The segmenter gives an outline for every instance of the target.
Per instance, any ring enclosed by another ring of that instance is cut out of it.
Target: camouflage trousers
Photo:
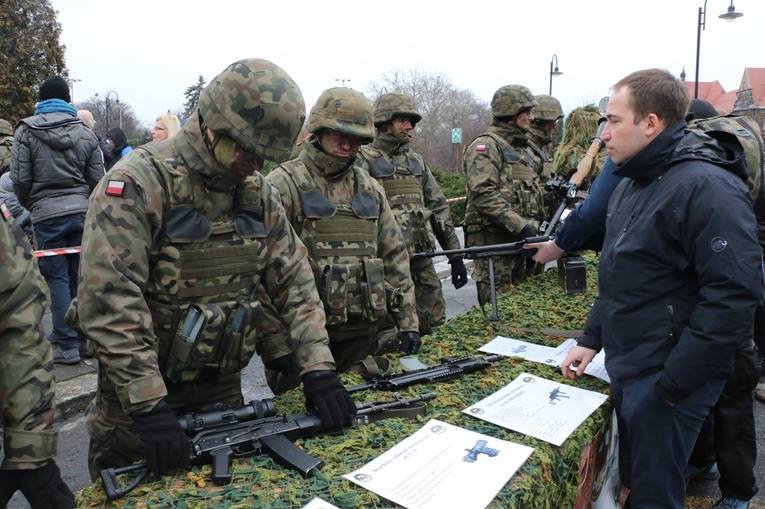
[[[88,457],[89,472],[93,481],[99,478],[101,469],[126,466],[130,465],[143,458],[143,445],[133,426],[133,419],[123,412],[119,402],[114,395],[106,395],[98,392],[93,402],[89,405],[86,415],[86,424],[90,437]],[[220,403],[225,407],[238,407],[243,405],[240,373],[198,382],[167,385],[168,395],[165,400],[172,410],[178,415],[196,411],[211,410],[214,404]]]
[[[435,269],[432,258],[411,259],[410,268],[415,288],[416,305],[419,323],[419,331],[422,336],[432,333],[433,329],[445,323],[445,302],[441,282]],[[374,355],[381,355],[399,351],[399,333],[392,316],[386,315],[381,321],[379,329],[375,337],[375,346]]]
[[[336,365],[338,373],[342,373],[346,372],[359,361],[365,358],[372,353],[373,343],[373,334],[369,333],[355,338],[338,341],[332,331],[330,327],[327,328],[330,339],[330,349]],[[266,379],[270,389],[276,394],[281,394],[299,386],[302,382],[299,373],[294,373],[286,375],[278,371],[265,369]]]

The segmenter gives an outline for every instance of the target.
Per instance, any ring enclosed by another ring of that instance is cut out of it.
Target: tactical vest
[[[488,132],[483,135],[494,140],[502,156],[502,165],[499,170],[499,193],[510,205],[512,210],[537,228],[545,219],[544,200],[543,191],[539,184],[539,177],[537,170],[541,164],[541,160],[528,149],[517,149],[513,147],[505,140],[494,133]],[[476,232],[508,234],[506,230],[496,225],[491,219],[484,217],[482,213],[468,203],[466,210],[464,222],[467,234]]]
[[[544,185],[554,175],[553,156],[541,142],[542,138],[538,135],[532,133],[529,138],[529,147],[541,162],[542,164],[538,166],[537,170],[541,180],[541,184]]]
[[[371,176],[377,180],[385,189],[388,201],[404,237],[410,255],[414,253],[425,252],[432,252],[436,250],[436,239],[432,224],[433,213],[425,205],[422,189],[423,169],[421,159],[414,157],[405,157],[406,165],[396,165],[378,150],[365,150],[364,154],[368,161]]]
[[[336,204],[326,197],[315,183],[313,175],[303,162],[298,159],[282,164],[298,189],[300,209],[295,215],[293,226],[306,247],[318,290],[325,309],[327,326],[338,326],[351,322],[375,322],[386,314],[386,296],[383,259],[377,258],[378,244],[379,203],[365,173],[356,167],[352,169],[355,176],[355,194],[351,204]]]
[[[184,166],[170,168],[156,158],[152,158],[167,196],[161,233],[161,249],[151,259],[151,272],[145,294],[152,316],[157,344],[160,369],[166,378],[175,383],[209,379],[238,372],[245,367],[255,352],[256,325],[260,312],[259,301],[253,297],[268,259],[266,240],[268,233],[263,222],[262,195],[262,178],[259,174],[236,187],[233,199],[235,209],[231,216],[212,222],[195,207],[196,189],[192,186],[188,169]]]

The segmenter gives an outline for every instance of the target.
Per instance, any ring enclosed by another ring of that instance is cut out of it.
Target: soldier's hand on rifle
[[[30,504],[32,508],[74,509],[75,501],[73,494],[61,477],[59,468],[52,460],[44,466],[36,469],[20,470],[0,470],[0,507],[5,507],[10,499],[16,491],[20,490]]]
[[[415,354],[418,352],[421,345],[421,338],[419,333],[414,331],[409,331],[407,332],[402,332],[400,335],[400,342],[399,349],[402,353],[409,354]]]
[[[353,400],[334,371],[326,370],[319,370],[306,373],[303,377],[303,386],[307,411],[317,411],[324,427],[329,429],[350,426],[353,417],[358,411]]]
[[[459,256],[456,256],[449,261],[451,268],[451,280],[453,285],[456,290],[466,285],[468,281],[467,276],[467,271],[464,265],[463,259]]]
[[[149,471],[161,476],[167,475],[169,470],[188,467],[190,460],[190,446],[188,438],[182,429],[176,417],[172,412],[166,402],[162,400],[152,411],[132,414],[135,429],[143,443],[144,453]]]
[[[264,363],[264,367],[267,369],[279,372],[286,376],[299,372],[299,368],[296,357],[294,353],[290,353],[290,354],[273,359]]]

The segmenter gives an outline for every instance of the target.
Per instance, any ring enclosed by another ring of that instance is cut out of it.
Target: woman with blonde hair
[[[164,141],[167,139],[172,137],[180,131],[180,122],[177,116],[169,113],[157,117],[154,129],[151,132],[151,134],[153,141]]]

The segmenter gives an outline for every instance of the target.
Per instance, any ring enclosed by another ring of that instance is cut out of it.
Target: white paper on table
[[[556,348],[525,342],[517,339],[500,336],[496,336],[493,340],[480,347],[479,350],[487,353],[504,355],[510,357],[514,356],[523,358],[531,361],[538,362],[550,365],[560,365],[559,361],[553,357]]]
[[[316,497],[310,501],[307,505],[303,506],[303,509],[340,509],[335,506],[325,501],[318,497]]]
[[[533,452],[533,448],[494,438],[440,421],[431,419],[418,431],[363,467],[343,476],[349,480],[395,503],[410,509],[441,509],[445,507],[458,507],[462,509],[484,509]]]
[[[605,353],[602,349],[592,360],[585,369],[584,373],[601,379],[610,383],[610,378],[605,367]],[[556,348],[550,359],[554,359],[555,364],[561,366],[567,354],[577,343],[576,339],[568,339]]]
[[[512,382],[488,397],[467,408],[462,412],[489,422],[548,442],[560,446],[581,423],[607,399],[606,395],[555,382],[526,373],[522,373]]]

